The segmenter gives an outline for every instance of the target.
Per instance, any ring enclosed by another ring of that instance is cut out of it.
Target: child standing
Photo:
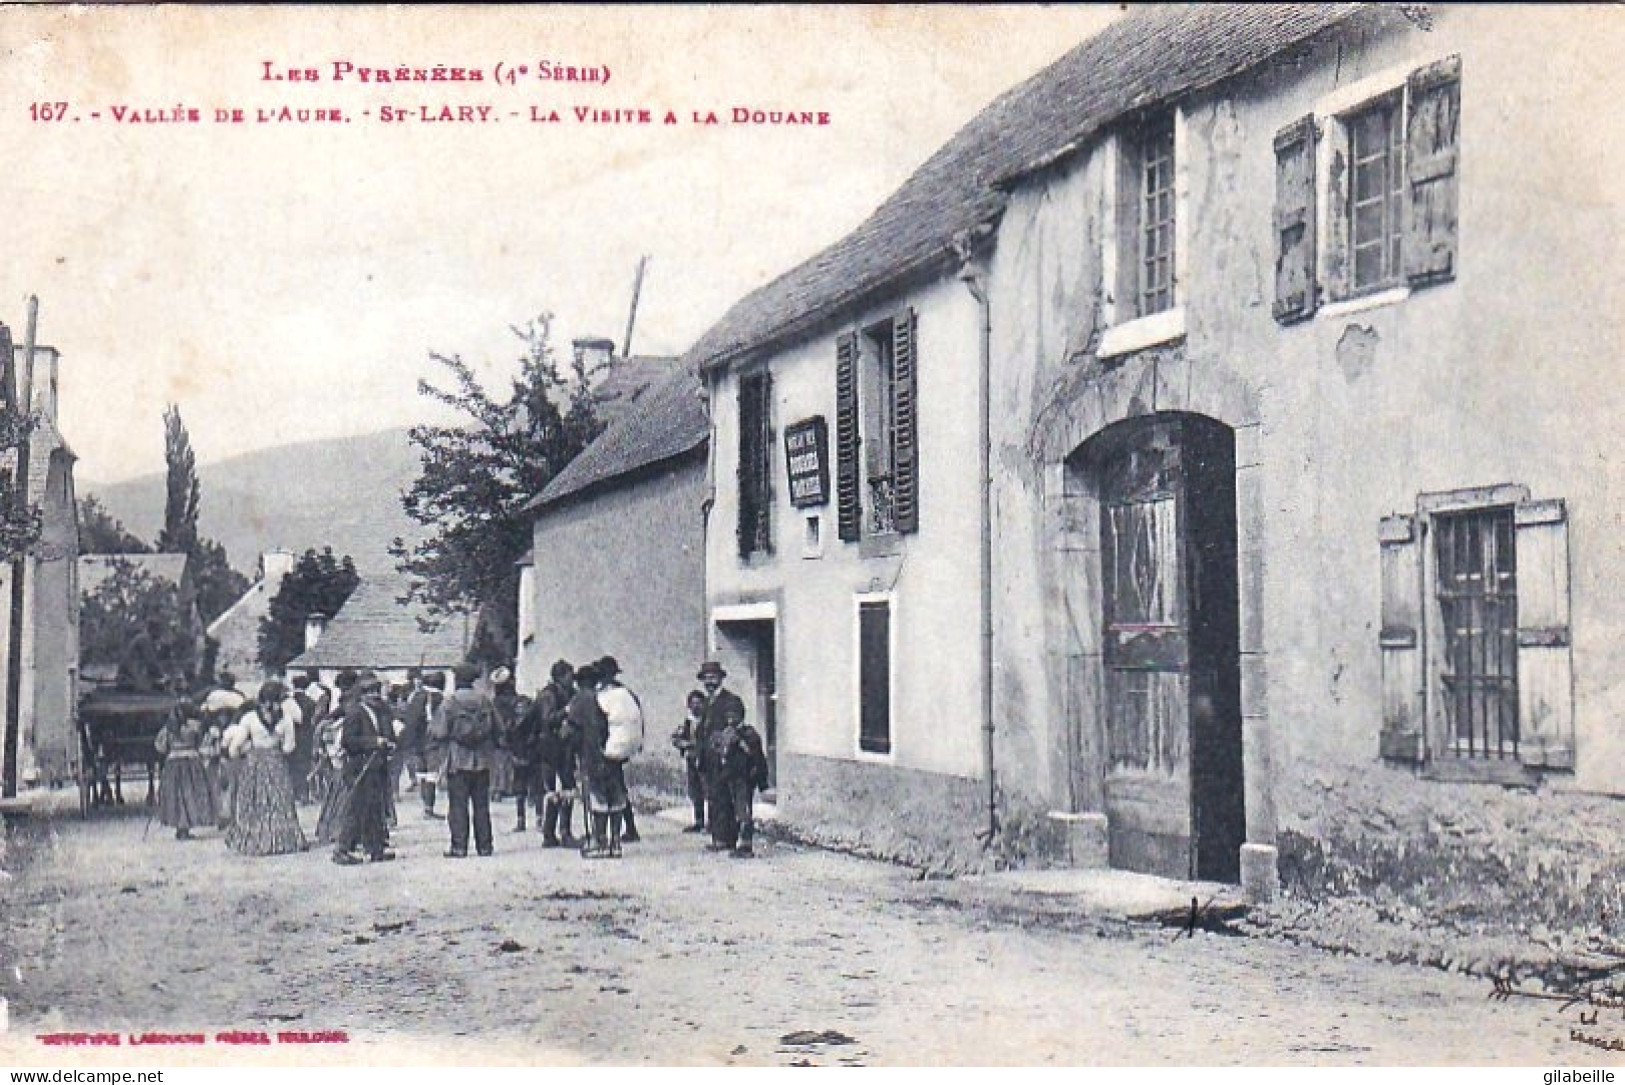
[[[696,833],[705,831],[705,796],[701,762],[700,731],[707,703],[706,696],[702,691],[693,690],[686,697],[687,716],[671,736],[672,745],[681,753],[685,763],[687,791],[693,810],[693,823],[684,832]]]
[[[754,857],[753,842],[754,835],[753,798],[756,791],[765,789],[768,783],[768,768],[764,747],[758,732],[745,722],[742,705],[730,704],[724,707],[722,729],[717,737],[722,756],[720,774],[728,793],[737,831],[737,838],[731,854],[732,858],[745,859]]]

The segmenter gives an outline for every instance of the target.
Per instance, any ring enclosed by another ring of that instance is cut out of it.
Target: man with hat
[[[355,853],[359,846],[373,862],[395,859],[395,853],[388,849],[387,808],[386,804],[388,783],[387,757],[393,735],[391,716],[383,700],[382,682],[372,671],[361,671],[352,688],[353,697],[345,713],[341,740],[345,756],[343,773],[349,798],[332,860],[341,865],[355,865],[363,860]]]
[[[606,689],[625,689],[624,684],[618,680],[623,670],[613,655],[604,655],[594,665],[601,684]],[[642,840],[636,828],[633,807],[628,790],[626,805],[621,817],[622,831],[619,837],[620,841],[626,843],[636,843]],[[623,790],[627,790],[624,786],[624,768],[623,771]]]
[[[695,676],[705,690],[706,702],[696,738],[698,744],[707,805],[706,823],[711,829],[711,850],[731,850],[736,843],[738,828],[732,807],[730,790],[725,779],[721,753],[712,739],[723,731],[732,711],[737,711],[737,718],[742,721],[745,716],[744,702],[723,684],[727,673],[721,663],[713,660],[702,664]]]

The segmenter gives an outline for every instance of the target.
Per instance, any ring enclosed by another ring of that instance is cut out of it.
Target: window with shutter
[[[1393,516],[1382,521],[1382,756],[1391,760],[1428,764],[1443,777],[1528,784],[1531,770],[1574,768],[1572,673],[1566,509],[1562,500],[1530,500],[1524,486],[1508,485],[1419,496],[1417,516]]]
[[[861,504],[859,490],[859,460],[860,442],[857,387],[858,346],[856,333],[845,333],[837,339],[836,382],[836,484],[838,538],[844,542],[857,542],[861,536]]]
[[[1317,300],[1315,273],[1316,243],[1316,123],[1310,114],[1282,129],[1275,138],[1276,170],[1276,201],[1274,221],[1277,248],[1276,252],[1274,318],[1284,323],[1305,319],[1313,314]]]
[[[1321,234],[1309,243],[1321,246],[1317,261],[1323,301],[1339,301],[1376,294],[1389,301],[1403,298],[1407,289],[1447,281],[1454,277],[1458,243],[1457,215],[1461,62],[1457,55],[1412,70],[1366,80],[1328,96],[1314,116],[1327,147],[1320,179]],[[1298,127],[1294,123],[1277,136],[1278,193],[1293,176],[1279,155]],[[1284,290],[1278,264],[1277,308],[1295,315],[1290,286]],[[1288,211],[1277,206],[1278,229]]]

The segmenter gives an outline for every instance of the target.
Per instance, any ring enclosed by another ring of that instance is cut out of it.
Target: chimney
[[[34,413],[54,424],[58,421],[58,377],[60,356],[56,348],[35,344],[32,393]],[[26,345],[20,343],[14,347],[19,383],[26,363]]]
[[[573,339],[572,344],[575,357],[582,363],[589,377],[601,372],[616,361],[615,354],[615,345],[612,340],[601,336],[589,336]]]
[[[307,616],[305,626],[304,651],[311,651],[316,645],[325,631],[329,618],[325,615],[318,613],[313,613]]]
[[[294,569],[295,557],[291,552],[277,549],[263,552],[260,563],[261,571],[260,575],[264,594],[273,598],[280,589],[283,579]]]

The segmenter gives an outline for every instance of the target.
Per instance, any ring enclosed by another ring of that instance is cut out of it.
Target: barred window
[[[1139,184],[1138,261],[1139,268],[1138,315],[1144,316],[1171,309],[1175,303],[1174,262],[1175,236],[1175,145],[1173,116],[1168,112],[1141,128],[1136,145]]]

